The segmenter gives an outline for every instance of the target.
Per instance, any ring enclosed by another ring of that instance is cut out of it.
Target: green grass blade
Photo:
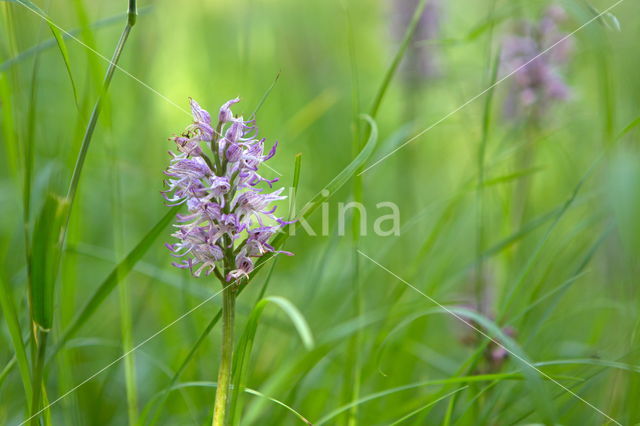
[[[261,108],[271,93],[278,81],[280,76],[280,72],[278,72],[272,83],[269,87],[265,92],[262,97],[259,101],[252,114],[251,113],[251,117],[255,118],[258,112]]]
[[[444,400],[453,395],[459,392],[468,388],[468,386],[464,386],[444,395],[413,411],[404,416],[388,425],[391,426],[397,425],[419,413],[433,406],[439,402]]]
[[[15,129],[15,120],[11,89],[10,88],[5,73],[0,73],[0,107],[2,111],[2,131],[4,151],[4,155],[10,172],[13,176],[17,173],[19,164],[18,153],[17,135]]]
[[[609,235],[612,229],[610,228],[603,232],[595,242],[589,249],[585,255],[581,260],[575,271],[567,281],[551,292],[551,299],[546,305],[544,311],[537,318],[535,323],[531,329],[531,333],[530,336],[535,336],[544,323],[555,309],[563,296],[571,287],[583,273],[591,261],[602,244]],[[537,305],[539,301],[531,299],[527,307],[527,313],[531,307]]]
[[[72,89],[75,104],[77,109],[80,109],[80,105],[78,96],[78,92],[71,68],[71,64],[67,47],[63,37],[58,29],[52,24],[48,22],[51,31],[56,41],[59,50],[63,59]]]
[[[385,317],[385,312],[380,312],[380,315],[366,315],[364,319],[355,319],[339,325],[328,331],[322,340],[313,350],[304,354],[300,359],[282,366],[282,367],[273,373],[263,387],[264,394],[277,394],[292,388],[297,382],[301,378],[339,347],[340,340],[348,338],[361,328],[381,320]],[[243,419],[243,424],[251,425],[258,420],[264,405],[262,401],[254,401],[249,408],[244,414]]]
[[[625,136],[634,129],[640,125],[640,117],[638,117],[631,122],[620,132],[616,138],[617,141]]]
[[[142,239],[110,273],[107,277],[99,286],[82,309],[76,316],[62,335],[53,352],[52,356],[72,337],[76,334],[81,327],[85,324],[119,283],[121,279],[125,277],[149,249],[157,238],[172,221],[179,210],[181,206],[175,206],[168,211],[149,231]]]
[[[513,182],[519,179],[524,178],[539,172],[544,169],[541,167],[533,167],[527,169],[504,175],[484,180],[483,184],[485,188],[486,187]]]
[[[15,65],[41,52],[51,48],[57,45],[56,38],[52,37],[33,46],[19,53],[15,56],[1,63],[0,64],[0,72],[3,72]],[[93,29],[100,29],[122,22],[123,18],[127,17],[128,13],[122,13],[98,20],[88,26]],[[74,28],[62,34],[62,38],[67,41],[72,36],[76,36],[80,34],[82,30],[81,28]],[[139,9],[139,15],[143,15],[149,13],[153,8],[153,6],[146,6]],[[1,1],[8,1],[6,0],[0,0]]]
[[[196,381],[198,382],[186,382],[173,385],[169,388],[153,396],[149,402],[152,403],[163,396],[165,392],[171,392],[176,390],[194,387],[216,388],[216,382]],[[306,424],[311,425],[311,423],[301,414],[285,403],[276,399],[263,394],[257,390],[246,388],[244,392],[272,402],[286,409],[293,414],[299,419]]]
[[[265,395],[253,389],[245,388],[243,392],[253,395],[258,396],[275,403],[285,408],[292,413],[297,417],[303,422],[308,425],[312,425],[313,424],[302,415],[291,407],[283,402],[271,397]]]
[[[373,118],[375,118],[386,92],[395,73],[398,68],[411,41],[415,33],[418,24],[426,6],[426,0],[420,0],[420,1],[415,10],[409,25],[405,33],[401,44],[384,76],[381,84],[375,96],[369,111],[369,115]]]
[[[356,401],[350,403],[340,407],[328,413],[317,421],[312,424],[319,426],[328,422],[355,405],[359,405],[397,393],[409,390],[417,389],[422,387],[437,386],[470,382],[480,382],[498,380],[522,380],[521,375],[516,373],[501,373],[499,374],[491,374],[464,376],[454,377],[446,379],[431,380],[413,383],[392,388],[365,396]]]
[[[61,32],[44,11],[29,0],[7,0],[10,1],[15,2],[31,10],[43,19],[45,19],[51,31],[63,60],[70,82],[72,88],[75,105],[79,110],[78,92],[71,68],[71,64],[67,47]]]
[[[294,171],[292,185],[289,214],[289,220],[293,219],[295,212],[295,208],[300,180],[301,166],[302,158],[302,154],[298,153],[295,157],[294,162]]]
[[[485,291],[484,268],[484,259],[482,255],[485,244],[485,210],[484,197],[486,156],[487,146],[489,142],[492,119],[492,109],[495,90],[495,85],[498,78],[498,72],[501,58],[499,50],[495,56],[490,73],[490,89],[485,99],[482,122],[481,137],[477,156],[478,178],[476,196],[476,231],[475,252],[476,258],[474,288],[475,303],[478,309],[482,309],[483,303],[482,298]],[[492,29],[489,33],[488,45],[491,50],[493,35]],[[495,1],[491,3],[489,16],[493,15],[495,7]],[[489,65],[492,61],[489,57]]]
[[[590,167],[586,174],[583,175],[576,185],[574,189],[562,206],[542,238],[536,246],[531,256],[528,258],[524,267],[513,284],[509,286],[505,296],[501,302],[502,307],[500,310],[501,315],[500,320],[507,314],[516,294],[518,289],[522,286],[524,282],[542,251],[543,247],[548,240],[558,224],[564,215],[574,203],[582,187],[600,161],[604,157],[599,157]]]
[[[454,307],[449,309],[449,311],[478,324],[491,336],[509,351],[512,356],[512,360],[519,365],[522,373],[526,380],[533,399],[533,403],[537,405],[538,409],[547,423],[556,424],[557,415],[548,394],[543,385],[543,379],[548,377],[535,368],[523,349],[494,322],[472,310]]]
[[[53,322],[54,286],[58,271],[60,254],[59,249],[60,232],[64,217],[68,209],[66,201],[52,194],[48,194],[42,209],[34,226],[32,245],[32,261],[31,266],[32,284],[30,290],[30,300],[32,312],[32,320],[41,330],[49,330]]]
[[[578,358],[574,359],[567,359],[553,360],[541,362],[534,364],[538,367],[558,365],[585,365],[602,367],[640,373],[640,365],[633,365],[625,363],[594,358]]]
[[[542,388],[542,382],[539,376],[540,373],[531,367],[531,363],[525,353],[515,341],[503,332],[501,328],[484,316],[468,309],[452,306],[444,308],[436,307],[415,313],[402,321],[386,336],[379,348],[376,357],[378,366],[379,365],[386,346],[390,339],[402,330],[418,319],[431,315],[444,313],[449,315],[453,314],[473,321],[478,324],[491,336],[507,348],[512,354],[516,354],[513,359],[521,366],[522,375],[526,377],[540,410],[544,413],[550,405],[550,401],[547,400],[546,394]],[[546,414],[552,419],[555,415],[551,411]],[[378,370],[384,375],[380,369]]]
[[[148,424],[152,426],[156,424],[161,414],[168,396],[170,392],[176,384],[180,376],[194,356],[197,351],[206,340],[212,330],[221,318],[222,312],[220,309],[217,314],[212,319],[205,328],[184,359],[179,367],[173,375],[169,383],[161,392],[158,397],[153,399],[148,402],[141,416],[141,424]],[[148,423],[147,420],[149,414],[153,408],[156,399],[159,399],[158,409],[156,411],[152,419]]]
[[[239,395],[245,387],[246,377],[248,373],[249,363],[256,333],[260,318],[264,309],[269,303],[273,303],[286,313],[296,329],[303,343],[307,350],[313,349],[314,341],[311,331],[304,317],[300,312],[291,302],[284,298],[276,296],[272,296],[261,300],[256,304],[251,313],[243,334],[240,340],[236,351],[234,355],[233,372],[233,387],[230,404],[229,415],[229,423],[233,425],[239,424],[242,405],[238,399]]]
[[[297,217],[299,219],[304,219],[308,217],[325,201],[346,184],[356,173],[361,166],[369,159],[375,148],[378,138],[378,132],[376,122],[368,115],[361,116],[370,125],[370,135],[366,144],[353,161],[348,165],[337,175],[303,207]],[[291,228],[296,226],[298,222],[285,226],[280,234],[273,240],[272,245],[277,248],[280,248],[288,235]],[[257,263],[262,263],[268,259],[268,256],[263,256]]]
[[[31,380],[31,376],[29,366],[29,361],[23,339],[21,329],[12,296],[12,292],[7,282],[0,276],[0,306],[12,341],[15,354],[15,363],[17,363],[20,375],[25,393],[28,409],[31,410],[32,389]]]
[[[40,413],[47,410],[40,410],[41,397],[44,393],[44,360],[46,355],[48,336],[53,324],[55,285],[57,278],[61,259],[60,245],[62,230],[62,225],[70,207],[66,201],[52,194],[48,194],[34,227],[33,238],[31,245],[32,249],[31,263],[28,267],[30,272],[29,295],[32,331],[32,388],[31,421],[33,425],[39,424]]]
[[[13,368],[16,364],[17,363],[17,359],[15,354],[0,372],[0,389],[1,389],[4,382]],[[30,397],[27,397],[27,401],[30,401]]]

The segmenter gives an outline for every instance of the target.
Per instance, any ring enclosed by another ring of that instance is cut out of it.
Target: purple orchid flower
[[[505,102],[504,109],[506,117],[513,118],[526,111],[538,117],[552,104],[570,99],[571,91],[561,73],[561,68],[569,62],[573,48],[572,43],[560,29],[560,24],[567,18],[564,10],[558,6],[550,6],[537,24],[529,22],[522,22],[518,31],[503,40],[501,63],[502,74],[506,75],[518,70],[513,76],[509,92]]]
[[[182,135],[170,138],[176,143],[178,153],[170,153],[172,157],[165,174],[168,178],[165,182],[167,189],[161,193],[170,205],[186,204],[188,213],[176,215],[176,231],[171,235],[179,241],[173,244],[166,244],[172,255],[183,260],[172,264],[177,267],[191,270],[195,277],[214,273],[228,281],[247,278],[254,268],[254,261],[250,258],[257,258],[269,253],[292,253],[275,250],[267,241],[289,222],[275,216],[276,207],[271,204],[287,197],[280,195],[284,188],[269,193],[256,186],[263,182],[270,188],[277,179],[267,179],[258,174],[259,165],[275,155],[277,142],[265,156],[264,151],[265,139],[256,139],[256,128],[253,121],[246,121],[241,117],[234,117],[230,108],[240,100],[236,98],[227,102],[220,108],[217,127],[213,127],[210,114],[194,100],[190,99],[193,121]],[[204,152],[211,152],[211,159]]]

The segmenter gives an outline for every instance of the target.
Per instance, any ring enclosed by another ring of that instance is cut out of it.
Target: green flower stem
[[[214,408],[212,426],[224,426],[231,378],[232,357],[233,353],[234,335],[235,302],[236,296],[236,283],[226,286],[223,292],[223,302],[222,317],[223,321],[222,328],[222,354],[218,374],[217,387]]]

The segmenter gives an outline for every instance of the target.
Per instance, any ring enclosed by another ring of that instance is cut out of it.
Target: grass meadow
[[[168,1],[2,0],[0,8],[0,425],[211,425],[221,356],[223,288],[215,275],[195,277],[187,270],[174,268],[165,243],[172,242],[174,216],[187,210],[182,206],[169,207],[160,193],[175,144],[168,139],[192,123],[189,96],[217,118],[219,105],[239,95],[234,113],[254,118],[268,149],[278,140],[278,153],[260,171],[290,198],[276,201],[280,215],[298,220],[273,237],[273,247],[296,255],[265,254],[238,288],[227,418],[217,425],[629,425],[640,424],[640,49],[640,9],[636,0],[318,0]],[[514,61],[505,59],[516,45]],[[534,50],[517,56],[524,45]]]

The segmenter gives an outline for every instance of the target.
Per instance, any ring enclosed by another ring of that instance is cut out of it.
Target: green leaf
[[[68,203],[63,199],[53,194],[49,193],[46,198],[44,205],[35,223],[32,242],[31,271],[31,285],[29,293],[32,313],[32,321],[43,331],[49,330],[53,322],[54,288],[59,266],[60,252],[60,236],[64,218],[68,208]]]

